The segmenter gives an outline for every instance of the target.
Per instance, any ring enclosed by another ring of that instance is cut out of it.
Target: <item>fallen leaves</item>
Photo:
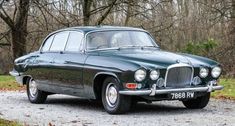
[[[25,91],[27,89],[23,86],[19,86],[16,88],[7,88],[9,87],[0,88],[0,92],[9,91]]]
[[[235,100],[235,97],[226,96],[222,95],[217,95],[219,96],[212,96],[213,98],[227,100]]]

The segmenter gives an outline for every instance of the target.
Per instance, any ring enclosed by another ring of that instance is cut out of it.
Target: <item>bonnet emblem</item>
[[[181,62],[178,58],[176,61],[176,63],[180,63]]]

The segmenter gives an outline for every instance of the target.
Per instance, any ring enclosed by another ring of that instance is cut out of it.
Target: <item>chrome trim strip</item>
[[[192,71],[191,79],[190,86],[192,83],[194,73],[194,69],[193,66],[190,65],[185,63],[177,63],[179,64],[174,64],[169,66],[168,68],[167,66],[167,72],[166,70],[165,78],[164,87],[168,86],[166,85],[167,81],[168,73],[170,69],[178,67],[189,67],[193,70]]]
[[[135,91],[133,90],[129,90],[127,91],[119,91],[119,94],[126,95],[138,95],[136,96],[141,95],[149,95],[151,92],[151,90],[139,90]]]
[[[201,92],[210,92],[215,90],[219,90],[223,89],[223,86],[213,86],[209,85],[206,87],[201,87],[191,88],[187,88],[171,89],[167,89],[153,90],[155,89],[151,90],[153,89],[149,90],[139,90],[135,91],[133,90],[123,91],[119,91],[120,94],[125,95],[146,95],[153,96],[157,94],[165,94],[173,92],[184,92],[188,91]]]

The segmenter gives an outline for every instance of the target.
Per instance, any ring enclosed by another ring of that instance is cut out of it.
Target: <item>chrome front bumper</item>
[[[214,81],[210,81],[207,86],[203,87],[197,87],[183,88],[167,89],[156,89],[156,84],[154,84],[150,90],[131,90],[119,91],[120,94],[125,95],[133,95],[137,96],[146,95],[152,96],[160,94],[166,94],[174,92],[211,92],[216,90],[220,90],[223,89],[223,86],[217,85],[215,87],[214,83],[215,83]]]
[[[20,83],[18,84],[23,85],[23,77],[25,76],[23,76],[18,72],[15,70],[9,72],[10,75],[15,77],[17,83]]]
[[[15,76],[20,76],[20,73],[14,70],[12,71],[11,71],[8,73],[12,76],[17,77]]]

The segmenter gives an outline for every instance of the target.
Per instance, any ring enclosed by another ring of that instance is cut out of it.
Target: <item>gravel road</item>
[[[199,110],[193,110],[185,109],[181,102],[175,101],[171,101],[155,102],[151,104],[142,103],[138,103],[135,109],[131,110],[129,113],[122,115],[110,115],[105,112],[101,105],[94,102],[90,102],[86,100],[80,98],[62,95],[55,95],[49,96],[47,102],[44,104],[32,104],[28,102],[27,98],[26,93],[21,91],[22,92],[0,92],[0,118],[12,120],[16,120],[24,124],[29,125],[57,125],[55,126],[63,125],[70,126],[68,125],[81,126],[133,126],[131,125],[140,126],[180,126],[235,126],[235,102],[227,100],[218,100],[212,99],[207,107],[203,109]]]

